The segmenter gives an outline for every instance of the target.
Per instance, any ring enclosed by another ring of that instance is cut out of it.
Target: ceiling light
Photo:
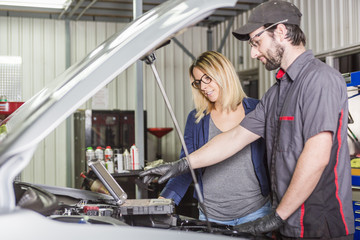
[[[19,56],[0,56],[0,64],[21,64],[22,62],[22,58]]]
[[[0,7],[1,5],[12,6],[27,7],[42,8],[48,8],[65,9],[71,4],[72,0],[4,0],[0,0]]]

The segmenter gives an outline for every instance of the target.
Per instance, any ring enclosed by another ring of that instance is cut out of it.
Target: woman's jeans
[[[265,203],[263,207],[262,207],[256,211],[245,216],[237,219],[231,220],[227,220],[223,221],[209,218],[208,220],[211,222],[215,222],[221,224],[234,226],[237,225],[247,222],[255,220],[264,216],[270,213],[272,209],[271,206],[270,201],[269,201]],[[205,215],[199,209],[199,220],[206,221]]]

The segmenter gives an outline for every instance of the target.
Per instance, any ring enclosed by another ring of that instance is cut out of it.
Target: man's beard
[[[273,47],[274,50],[275,48],[275,52],[274,52],[269,49],[266,52],[267,57],[265,56],[263,57],[267,60],[265,64],[265,68],[270,71],[277,69],[281,66],[281,62],[283,57],[284,52],[284,48],[278,44],[276,42]]]

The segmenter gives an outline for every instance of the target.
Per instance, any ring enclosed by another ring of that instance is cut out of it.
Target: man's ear
[[[279,41],[283,41],[286,38],[287,30],[286,26],[283,24],[278,24],[276,30],[274,32],[276,36],[281,40]]]

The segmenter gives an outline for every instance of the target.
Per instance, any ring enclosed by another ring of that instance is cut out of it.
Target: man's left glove
[[[250,222],[234,226],[234,229],[238,231],[239,232],[250,233],[254,235],[259,235],[263,233],[267,233],[275,230],[279,228],[283,225],[285,221],[277,214],[275,210],[274,211],[267,215],[263,217]]]
[[[164,164],[154,168],[149,169],[149,170],[141,172],[139,176],[144,179],[142,181],[147,185],[151,183],[155,178],[160,176],[159,180],[158,178],[158,183],[161,184],[172,178],[185,173],[189,172],[189,165],[185,157],[177,161],[169,163]]]

